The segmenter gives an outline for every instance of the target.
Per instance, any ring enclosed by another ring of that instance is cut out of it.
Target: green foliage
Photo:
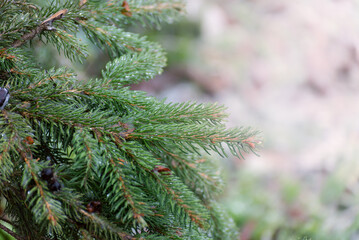
[[[215,152],[225,157],[229,152],[239,158],[243,151],[253,151],[258,142],[254,139],[255,132],[243,128],[227,129],[222,122],[226,116],[223,107],[215,104],[177,103],[167,103],[148,96],[143,92],[130,90],[128,85],[152,78],[161,73],[166,61],[164,53],[158,44],[150,42],[136,34],[126,32],[125,27],[132,24],[157,25],[163,22],[170,22],[183,12],[183,3],[178,0],[124,1],[25,1],[3,0],[0,5],[0,85],[9,89],[11,96],[10,101],[0,115],[0,197],[6,200],[5,215],[0,216],[0,225],[5,221],[11,224],[13,237],[31,239],[233,239],[234,235],[230,220],[214,200],[220,192],[221,181],[206,154]],[[109,53],[111,60],[102,72],[102,78],[79,80],[73,70],[63,67],[46,71],[40,68],[34,60],[32,49],[52,45],[62,54],[73,62],[84,61],[87,56],[87,47],[76,35],[82,31],[94,45]],[[50,176],[46,177],[45,171],[51,172]]]

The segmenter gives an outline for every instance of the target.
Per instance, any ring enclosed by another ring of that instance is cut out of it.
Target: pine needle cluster
[[[6,202],[0,214],[0,227],[17,239],[234,239],[230,221],[215,201],[221,187],[221,181],[206,153],[231,154],[240,157],[243,151],[252,151],[257,143],[254,139],[255,132],[245,128],[227,129],[222,122],[226,117],[223,107],[215,104],[177,103],[166,103],[139,91],[131,91],[128,85],[150,79],[161,73],[166,61],[164,52],[160,46],[124,29],[136,24],[156,26],[163,22],[171,22],[183,13],[183,3],[179,0],[79,0],[32,1],[28,0],[0,0],[0,86],[9,90],[10,98],[0,115],[0,197]],[[86,59],[88,47],[77,36],[79,32],[84,33],[91,42],[110,55],[111,60],[102,71],[102,77],[79,81],[73,69],[63,67],[46,71],[36,64],[31,49],[43,45],[53,45],[71,61],[80,62]]]

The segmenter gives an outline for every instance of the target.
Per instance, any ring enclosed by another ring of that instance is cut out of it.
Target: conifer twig
[[[4,231],[6,232],[13,237],[18,240],[24,240],[24,238],[20,236],[11,230],[0,223],[0,228]]]
[[[11,46],[15,48],[18,47],[22,46],[26,41],[33,39],[36,35],[41,34],[44,30],[51,31],[56,30],[52,25],[53,22],[62,18],[68,11],[67,9],[62,9],[51,16],[45,20],[39,25],[35,28],[33,29],[29,32],[22,35],[21,38],[13,42]]]
[[[9,220],[4,217],[0,217],[0,221],[3,221],[9,224],[12,224]]]

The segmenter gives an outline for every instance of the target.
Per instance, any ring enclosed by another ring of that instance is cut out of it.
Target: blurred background
[[[168,53],[168,66],[163,74],[148,82],[133,86],[133,89],[143,90],[154,96],[176,102],[188,101],[207,102],[217,102],[228,107],[229,118],[227,127],[248,126],[261,131],[262,146],[257,157],[253,154],[246,155],[244,160],[234,158],[221,160],[226,186],[220,201],[233,218],[238,231],[238,240],[276,240],[359,239],[359,160],[359,27],[359,0],[303,0],[299,1],[277,0],[192,0],[187,2],[187,15],[180,21],[170,25],[164,25],[160,31],[141,28],[130,29],[149,36],[150,40],[160,42]],[[109,59],[98,49],[92,47],[90,57],[84,65],[77,64],[80,78],[97,77]],[[41,47],[35,52],[43,68],[73,64],[63,57],[55,58],[56,49]]]

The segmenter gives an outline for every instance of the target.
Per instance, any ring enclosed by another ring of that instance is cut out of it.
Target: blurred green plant
[[[338,178],[335,172],[325,177],[323,186],[317,184],[313,184],[317,190],[313,189],[309,182],[298,179],[292,176],[280,176],[271,174],[263,175],[259,175],[244,168],[237,172],[235,181],[231,183],[226,195],[223,200],[224,204],[235,222],[236,226],[240,232],[240,240],[258,240],[265,239],[288,240],[308,239],[319,240],[356,239],[358,232],[358,218],[349,213],[356,209],[355,205],[356,196],[346,193],[342,179]],[[334,189],[329,186],[334,186],[337,190]]]

